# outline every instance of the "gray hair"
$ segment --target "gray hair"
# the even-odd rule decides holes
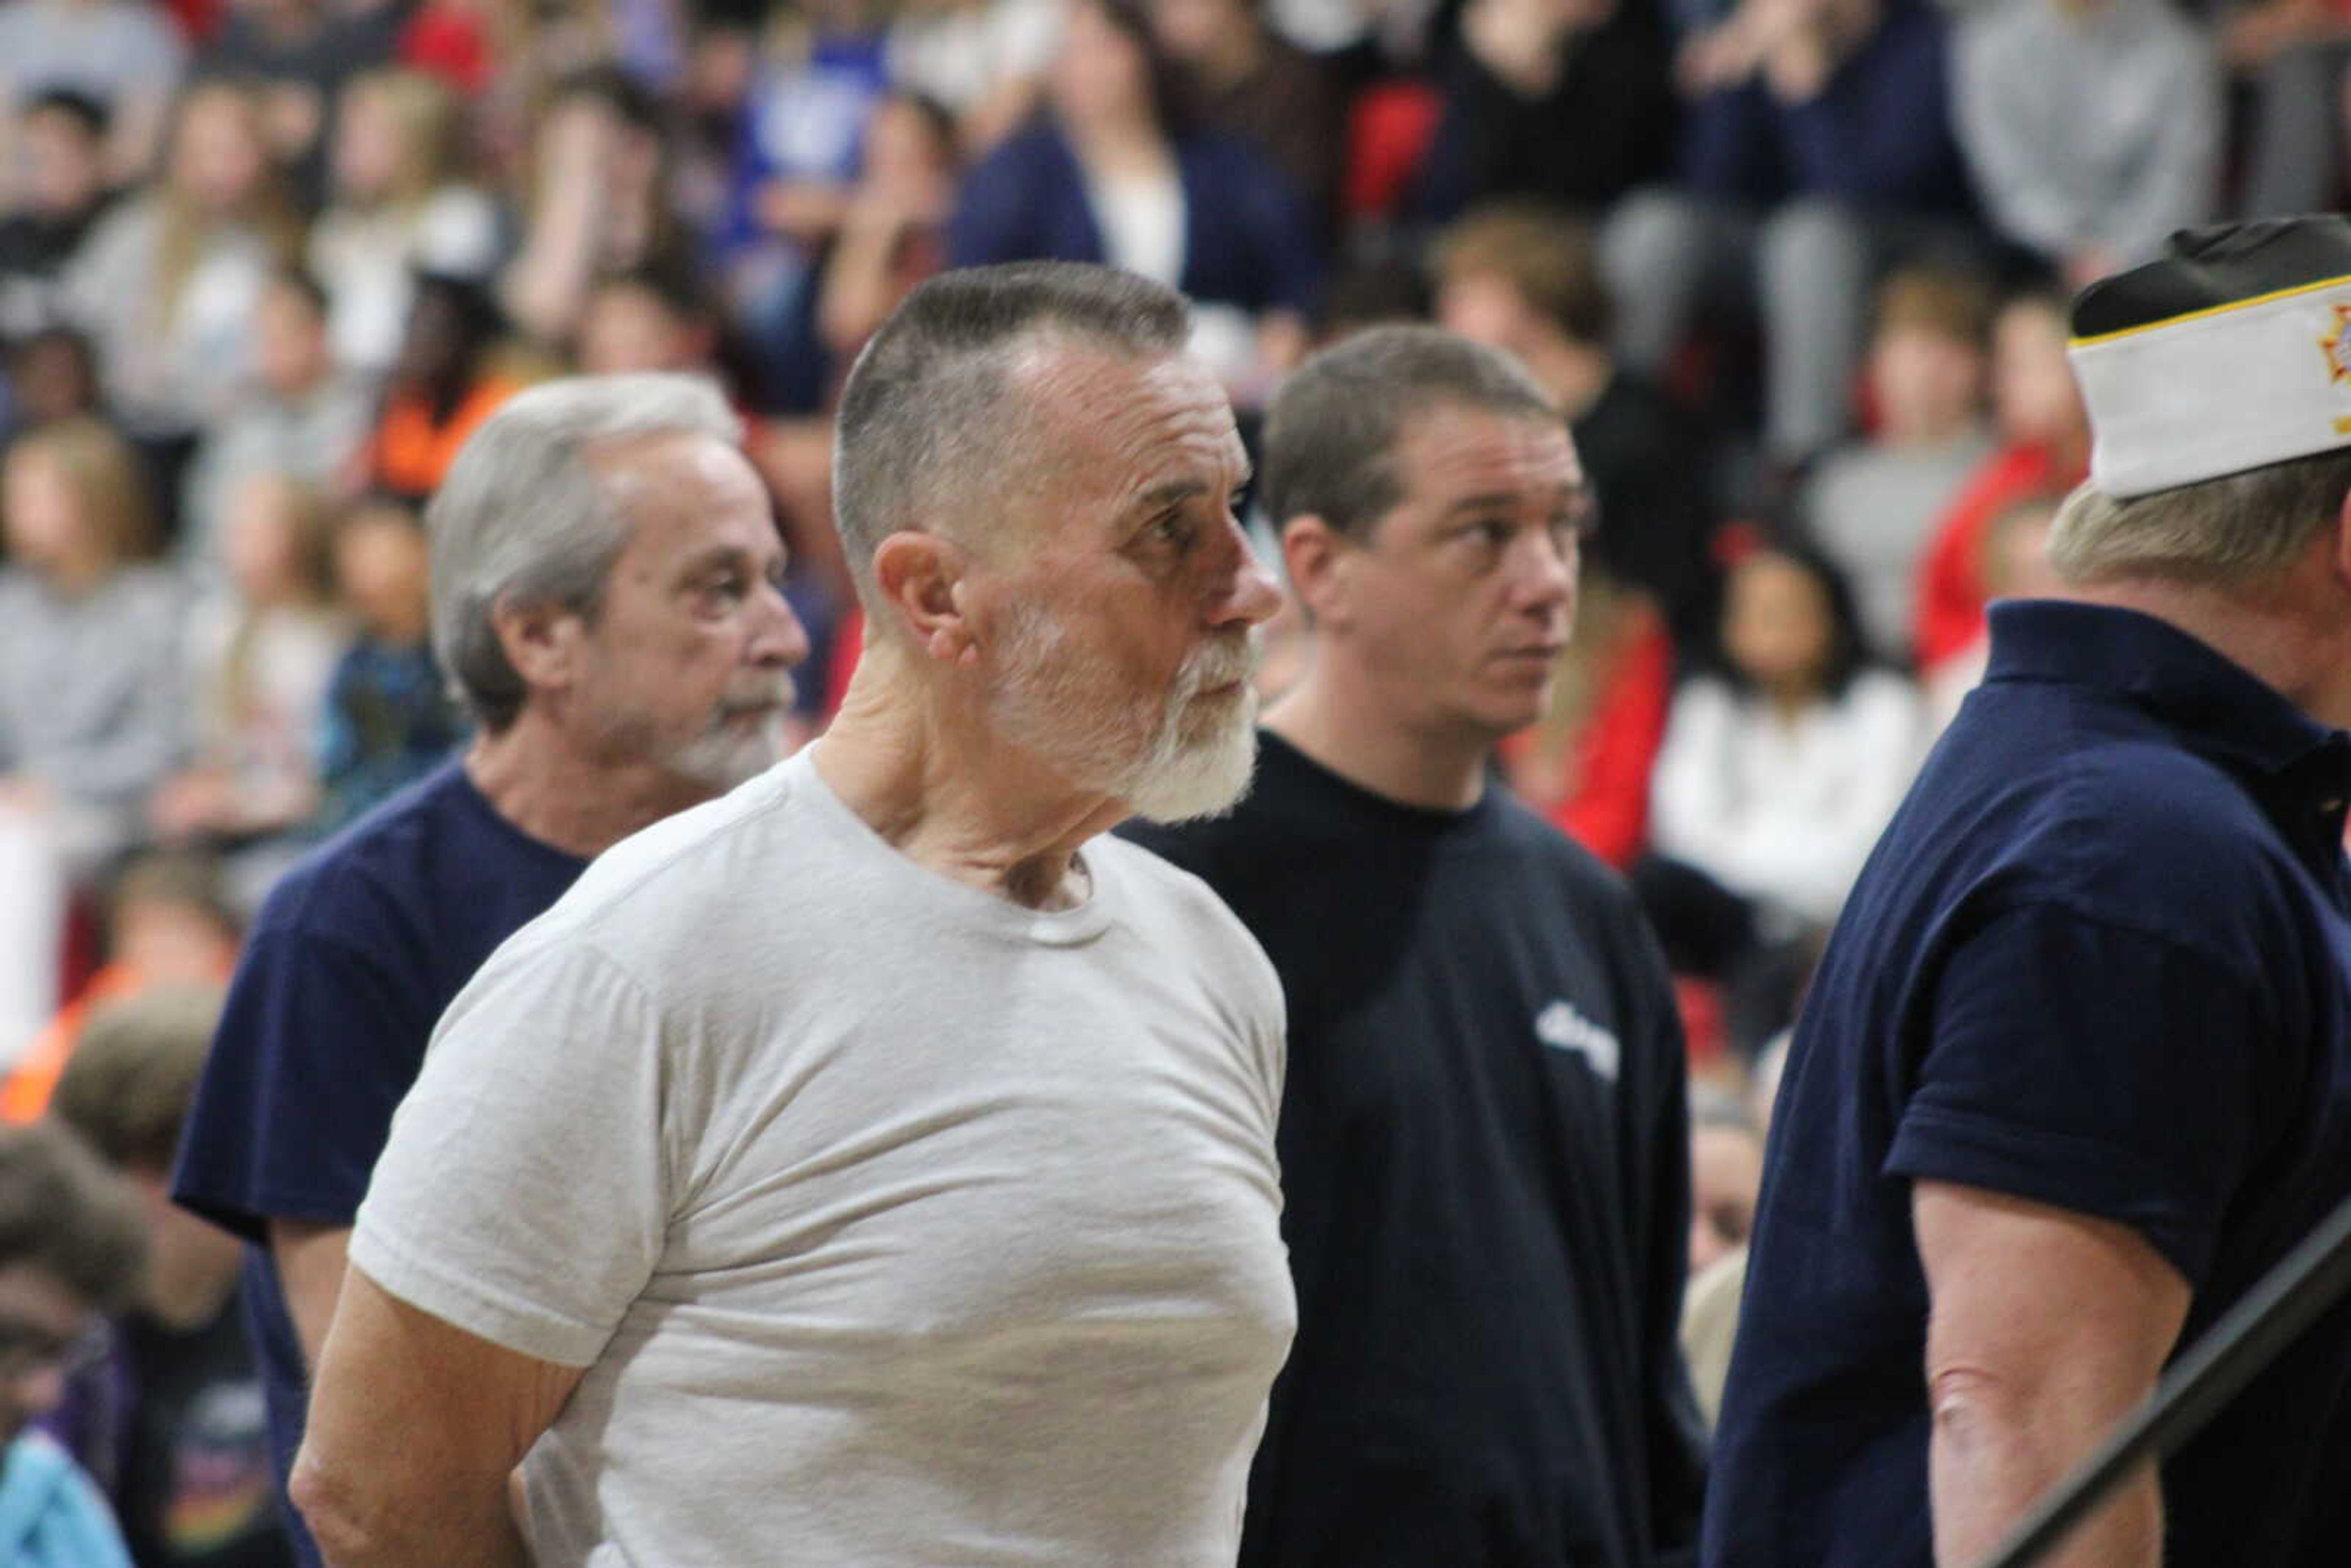
[[[1269,408],[1265,425],[1261,487],[1267,512],[1277,528],[1300,517],[1315,515],[1340,534],[1359,539],[1402,499],[1404,484],[1395,463],[1395,448],[1406,422],[1442,406],[1562,423],[1562,416],[1530,373],[1511,356],[1443,329],[1413,324],[1370,328],[1312,357],[1281,386]]]
[[[2047,553],[2052,569],[2067,583],[2085,585],[2130,577],[2157,577],[2220,587],[2252,584],[2289,566],[2339,517],[2351,486],[2351,449],[2337,449],[2125,500],[2117,500],[2085,483],[2066,499],[2053,523]]]
[[[509,726],[524,706],[528,688],[506,655],[493,620],[500,606],[552,605],[593,618],[611,566],[627,542],[631,521],[587,458],[599,446],[668,434],[698,434],[739,445],[741,424],[714,383],[691,376],[645,373],[563,379],[531,387],[506,402],[467,439],[427,509],[434,643],[453,694],[493,734]]]
[[[917,528],[949,508],[968,512],[1004,494],[1008,478],[1038,467],[1026,423],[1028,399],[1008,395],[1016,371],[1034,350],[1060,339],[1138,358],[1182,351],[1190,334],[1190,308],[1180,294],[1133,274],[1085,264],[1030,262],[945,272],[915,288],[860,354],[843,388],[836,425],[832,502],[848,563],[862,590],[868,587],[873,552],[890,533]]]

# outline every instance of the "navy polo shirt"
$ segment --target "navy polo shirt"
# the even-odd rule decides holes
[[[2137,1229],[2192,1286],[2187,1345],[2351,1189],[2351,884],[2343,848],[2351,737],[2327,730],[2205,644],[2153,618],[2110,608],[2033,601],[1994,607],[1991,672],[1937,748],[1865,869],[1829,945],[1793,1046],[1773,1126],[1742,1316],[1712,1468],[1701,1561],[1717,1568],[1929,1568],[1925,1341],[1928,1299],[1909,1220],[1912,1183],[1928,1179],[1987,1188],[2120,1222]],[[2170,1565],[2340,1565],[2351,1543],[2351,1312],[2336,1312],[2164,1468]]]

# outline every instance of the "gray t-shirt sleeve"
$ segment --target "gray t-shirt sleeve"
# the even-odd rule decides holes
[[[402,1106],[357,1222],[350,1260],[387,1291],[455,1325],[522,1354],[575,1367],[593,1363],[661,1258],[672,1186],[663,1134],[663,1023],[644,991],[598,949],[576,940],[511,946],[487,964],[444,1017],[417,1083]]]

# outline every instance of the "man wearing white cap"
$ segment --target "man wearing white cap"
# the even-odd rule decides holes
[[[2161,1373],[2351,1188],[2351,879],[2342,846],[2351,769],[2351,221],[2314,218],[2177,235],[2166,257],[2089,289],[2075,304],[2074,358],[2096,433],[2092,478],[2060,513],[2049,549],[2067,598],[1994,606],[1990,678],[1968,702],[1865,871],[1825,956],[1786,1069],[1712,1476],[1701,1560],[1712,1568],[1954,1568],[1983,1560],[2037,1497],[2151,1392]],[[2160,1469],[2137,1476],[2050,1561],[2068,1564],[2339,1564],[2351,1531],[2351,1324],[2340,1314],[2309,1334]]]

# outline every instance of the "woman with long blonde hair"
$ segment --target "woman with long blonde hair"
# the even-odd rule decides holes
[[[260,95],[245,84],[215,78],[191,87],[177,105],[161,173],[148,190],[112,213],[95,232],[65,280],[68,309],[97,345],[109,406],[159,470],[160,495],[170,497],[173,474],[200,427],[246,379],[251,362],[251,315],[276,267],[294,257],[301,226],[267,148]]]
[[[436,78],[413,69],[366,72],[350,82],[341,99],[334,143],[331,204],[310,232],[308,264],[331,295],[330,334],[337,360],[346,368],[381,373],[395,357],[413,295],[413,274],[419,269],[474,278],[486,277],[498,256],[499,221],[495,204],[466,177],[462,106],[449,88]]]

